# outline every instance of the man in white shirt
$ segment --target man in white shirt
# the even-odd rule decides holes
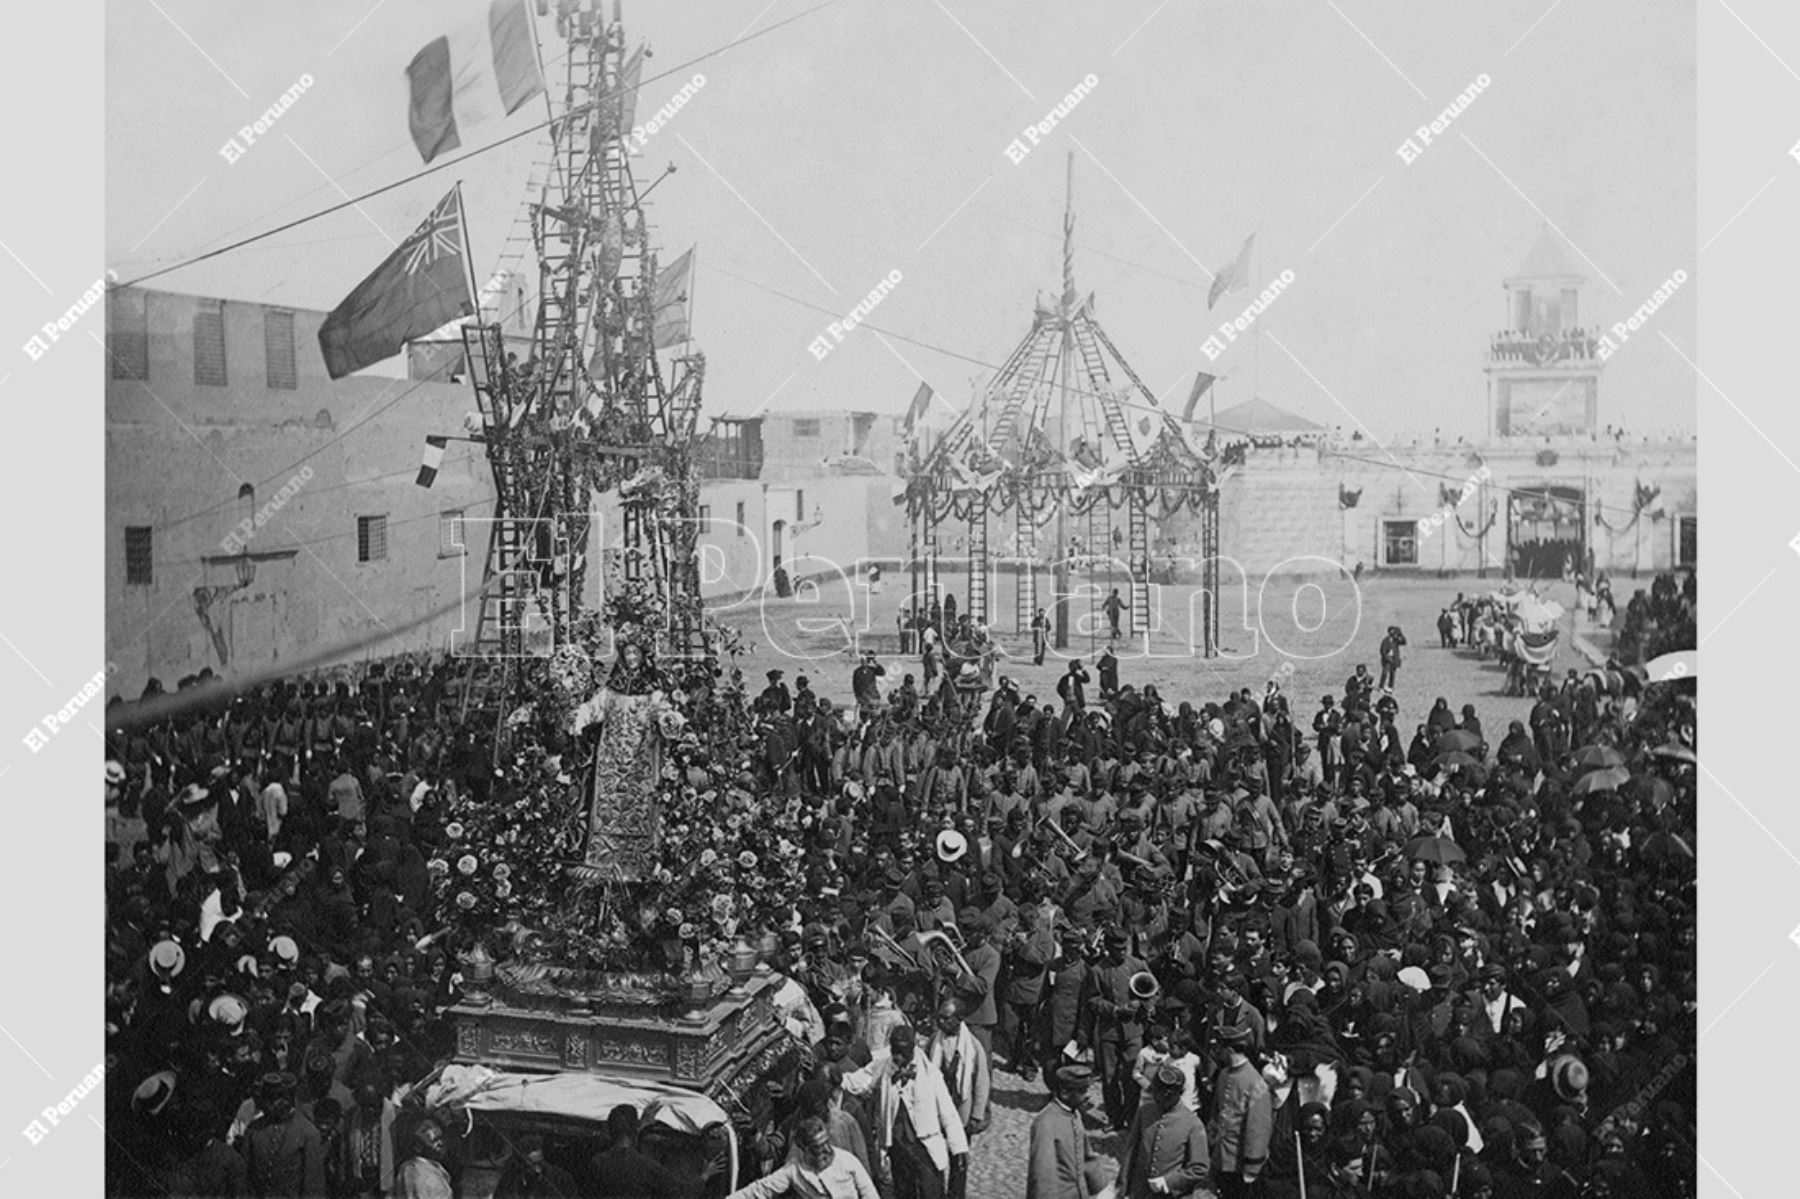
[[[1486,1031],[1494,1035],[1504,1035],[1507,1016],[1513,1009],[1520,1006],[1518,1000],[1507,991],[1505,985],[1506,969],[1498,963],[1489,963],[1481,969],[1481,986],[1478,996],[1478,1002],[1487,1025]]]
[[[927,1056],[948,1087],[966,1134],[971,1141],[988,1126],[991,1071],[989,1055],[964,1021],[961,1003],[954,997],[944,1000],[937,1011],[937,1027],[929,1044]]]
[[[919,1048],[911,1025],[899,1025],[888,1034],[888,1053],[876,1057],[867,1067],[844,1076],[843,1089],[851,1095],[876,1094],[875,1134],[893,1179],[895,1199],[943,1199],[966,1174],[969,1143],[956,1107],[939,1071]]]
[[[794,1152],[789,1162],[769,1175],[734,1192],[726,1199],[766,1199],[783,1194],[798,1196],[802,1199],[878,1199],[878,1192],[868,1173],[854,1154],[837,1150],[832,1144],[826,1124],[815,1116],[798,1121],[794,1131]]]
[[[270,780],[260,793],[258,804],[258,812],[267,831],[267,839],[272,843],[276,842],[288,810],[288,798],[281,782],[278,761],[275,768],[270,771]]]

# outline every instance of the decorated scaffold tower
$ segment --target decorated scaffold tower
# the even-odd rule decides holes
[[[942,435],[929,443],[918,432],[909,450],[904,502],[908,510],[911,571],[910,618],[918,625],[934,601],[965,583],[964,611],[985,626],[998,621],[1001,580],[1011,577],[1013,633],[1027,635],[1040,606],[1050,615],[1055,648],[1069,648],[1073,611],[1077,637],[1102,638],[1104,604],[1116,588],[1124,605],[1122,632],[1140,643],[1156,631],[1151,554],[1152,523],[1190,508],[1201,515],[1204,610],[1194,650],[1213,657],[1217,647],[1216,572],[1220,473],[1213,448],[1195,424],[1166,411],[1112,342],[1095,316],[1095,297],[1080,298],[1074,279],[1073,160],[1070,156],[1064,228],[1062,290],[1055,307],[1036,306],[1030,330],[984,390]]]
[[[628,51],[617,0],[607,21],[602,0],[539,1],[540,14],[553,14],[563,47],[539,53],[549,64],[549,150],[530,183],[530,237],[538,268],[538,311],[527,358],[509,348],[498,324],[466,324],[462,333],[481,418],[474,437],[484,445],[496,487],[478,622],[471,641],[457,649],[474,662],[466,705],[501,711],[518,684],[522,662],[570,643],[583,611],[596,497],[618,488],[622,528],[602,531],[619,567],[607,582],[608,602],[631,595],[654,616],[653,650],[667,659],[705,652],[696,561],[697,486],[690,459],[705,367],[704,355],[688,351],[685,293],[692,267],[692,251],[660,268],[627,144],[646,49]]]

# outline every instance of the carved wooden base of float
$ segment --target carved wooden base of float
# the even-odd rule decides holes
[[[611,1076],[650,1079],[706,1092],[734,1111],[763,1078],[779,1074],[793,1045],[771,1003],[781,979],[773,975],[749,978],[742,994],[728,993],[693,1011],[677,1007],[609,1010],[602,1015],[537,1004],[521,996],[496,993],[485,1003],[467,1002],[448,1009],[457,1033],[456,1061],[499,1069],[556,1072],[585,1071]]]

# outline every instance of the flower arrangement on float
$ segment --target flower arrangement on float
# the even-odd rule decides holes
[[[481,945],[501,963],[500,974],[516,984],[546,980],[560,987],[579,975],[590,990],[605,990],[604,977],[637,979],[624,989],[645,990],[644,978],[677,976],[691,993],[703,974],[723,986],[725,965],[742,961],[747,945],[765,937],[788,918],[804,882],[801,850],[813,821],[797,801],[773,809],[759,801],[752,765],[758,742],[748,696],[736,671],[718,668],[737,653],[736,635],[715,625],[709,631],[709,659],[661,669],[652,661],[653,632],[667,616],[665,603],[648,589],[630,586],[578,624],[572,641],[535,666],[523,702],[503,720],[501,760],[486,796],[458,791],[444,809],[442,847],[428,863],[440,924],[451,926],[461,944]],[[595,740],[626,694],[648,698],[633,707],[633,720],[646,719],[661,747],[654,795],[660,811],[660,833],[645,877],[629,881],[585,860]]]

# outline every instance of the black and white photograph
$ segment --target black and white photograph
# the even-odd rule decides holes
[[[107,0],[46,23],[37,79],[77,62],[89,109],[50,136],[64,85],[8,83],[21,122],[17,214],[0,218],[16,356],[0,373],[15,427],[15,594],[0,610],[14,737],[0,764],[22,814],[2,903],[15,916],[17,994],[0,1007],[16,1141],[0,1148],[0,1194],[216,1199],[1745,1199],[1800,1194],[1785,1127],[1800,817],[1784,810],[1792,604],[1800,601],[1800,426],[1784,376],[1800,196],[1800,13],[1715,0],[1139,0],[1108,4],[837,0]],[[1699,586],[1701,414],[1708,422],[1708,610]],[[1698,741],[1701,650],[1724,716]],[[104,821],[77,799],[104,768]]]

